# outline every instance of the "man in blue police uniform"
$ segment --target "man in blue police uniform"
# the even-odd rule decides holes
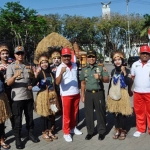
[[[88,133],[85,138],[86,140],[90,140],[93,136],[94,132],[94,118],[93,114],[95,108],[96,111],[97,119],[97,129],[99,134],[98,138],[99,140],[103,140],[105,136],[106,128],[106,115],[105,98],[105,94],[104,89],[103,82],[108,83],[109,81],[109,77],[108,73],[102,66],[97,64],[96,61],[97,57],[96,56],[96,52],[91,50],[87,52],[87,66],[83,68],[82,69],[80,76],[81,84],[81,99],[84,104],[85,111],[85,115],[87,130]]]

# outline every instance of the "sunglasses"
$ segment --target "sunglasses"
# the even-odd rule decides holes
[[[87,57],[89,58],[94,58],[96,57],[91,55],[89,56]]]
[[[61,57],[71,57],[71,55],[64,55]]]
[[[150,53],[144,52],[140,54],[143,54],[141,55],[147,54],[145,55],[150,55]]]
[[[24,55],[24,52],[19,52],[17,53],[15,54],[17,55]]]

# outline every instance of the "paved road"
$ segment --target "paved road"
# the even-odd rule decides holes
[[[69,143],[65,142],[61,128],[61,117],[57,117],[56,122],[56,131],[59,138],[59,139],[52,142],[48,142],[44,141],[41,137],[40,123],[39,116],[34,113],[35,128],[35,132],[41,141],[37,144],[33,143],[26,138],[27,134],[25,127],[25,121],[23,120],[22,140],[25,145],[25,150],[92,150],[142,150],[148,150],[150,149],[150,145],[149,143],[150,139],[150,135],[148,135],[148,133],[143,134],[140,138],[136,138],[132,136],[136,129],[135,126],[135,115],[128,117],[128,127],[127,125],[128,131],[127,137],[124,141],[116,140],[112,139],[112,138],[114,131],[113,123],[113,119],[111,114],[107,112],[107,117],[106,115],[107,121],[107,133],[105,139],[102,141],[98,141],[98,136],[95,129],[95,131],[96,135],[89,141],[87,141],[84,139],[87,133],[86,131],[84,115],[84,106],[80,101],[79,120],[78,127],[83,133],[81,136],[73,135],[73,142]],[[16,150],[15,145],[14,138],[9,121],[7,121],[6,124],[7,128],[6,128],[7,142],[11,144],[11,150]],[[104,65],[107,66],[109,73],[113,66],[109,64]],[[108,88],[108,84],[104,84],[106,92]],[[131,105],[132,103],[132,97],[131,99]],[[95,121],[95,126],[96,124],[96,119]]]

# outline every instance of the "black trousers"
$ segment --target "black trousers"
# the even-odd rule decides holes
[[[120,128],[124,130],[126,130],[127,116],[123,115],[119,113],[120,114],[115,114],[114,112],[113,116],[114,114],[114,122],[115,128]]]
[[[0,138],[4,138],[4,133],[5,127],[4,123],[1,123],[0,126]]]
[[[52,126],[51,116],[45,117],[41,116],[41,120],[42,132],[47,131],[45,130],[50,130]]]
[[[20,138],[21,137],[22,121],[22,115],[23,111],[24,111],[26,123],[26,129],[31,132],[31,130],[32,132],[34,127],[33,114],[33,101],[34,103],[33,99],[28,99],[30,100],[23,100],[17,101],[13,101],[12,106],[13,122],[13,127],[14,135],[16,138]]]
[[[103,90],[95,93],[87,92],[86,90],[85,95],[85,103],[84,101],[85,107],[85,115],[87,130],[88,134],[93,134],[94,132],[94,107],[96,111],[97,121],[97,130],[99,134],[104,134],[106,131],[106,112],[105,99],[104,90]]]

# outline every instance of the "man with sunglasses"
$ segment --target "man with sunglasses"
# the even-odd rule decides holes
[[[95,108],[96,112],[97,118],[97,129],[99,134],[98,139],[99,140],[103,140],[105,136],[106,128],[106,113],[105,98],[105,94],[104,89],[103,82],[108,83],[109,81],[109,77],[108,73],[106,69],[103,69],[103,67],[97,64],[96,61],[97,57],[96,56],[96,52],[92,50],[91,50],[87,52],[87,66],[83,68],[82,69],[80,76],[81,84],[81,99],[84,104],[85,111],[85,115],[87,130],[88,134],[86,135],[85,140],[89,140],[93,137],[94,133],[94,118],[93,113]]]
[[[60,85],[60,93],[62,101],[63,113],[63,127],[62,127],[64,134],[63,138],[64,136],[65,141],[70,142],[72,142],[72,138],[70,134],[70,133],[78,135],[80,135],[83,133],[76,128],[77,122],[76,118],[77,116],[79,106],[80,96],[78,85],[77,70],[78,69],[76,64],[71,62],[71,52],[70,48],[63,48],[61,52],[62,62],[58,67],[56,73],[56,84],[59,85]]]
[[[7,85],[12,87],[11,95],[12,103],[13,124],[13,130],[16,142],[16,148],[18,149],[22,149],[23,147],[21,140],[22,119],[22,115],[23,111],[24,111],[26,122],[26,127],[28,131],[28,136],[31,141],[35,143],[36,143],[39,141],[33,134],[34,123],[33,120],[33,106],[34,102],[33,98],[31,82],[31,75],[33,78],[33,73],[30,67],[25,65],[24,62],[25,52],[24,47],[20,46],[17,46],[15,49],[14,54],[16,61],[11,63],[8,67],[6,73],[6,77]]]
[[[134,109],[136,116],[136,125],[137,131],[132,135],[135,137],[140,137],[141,135],[142,134],[146,132],[147,127],[148,125],[148,132],[150,135],[150,47],[146,45],[140,47],[140,58],[138,61],[134,62],[132,66],[131,71],[132,78],[134,82]]]

